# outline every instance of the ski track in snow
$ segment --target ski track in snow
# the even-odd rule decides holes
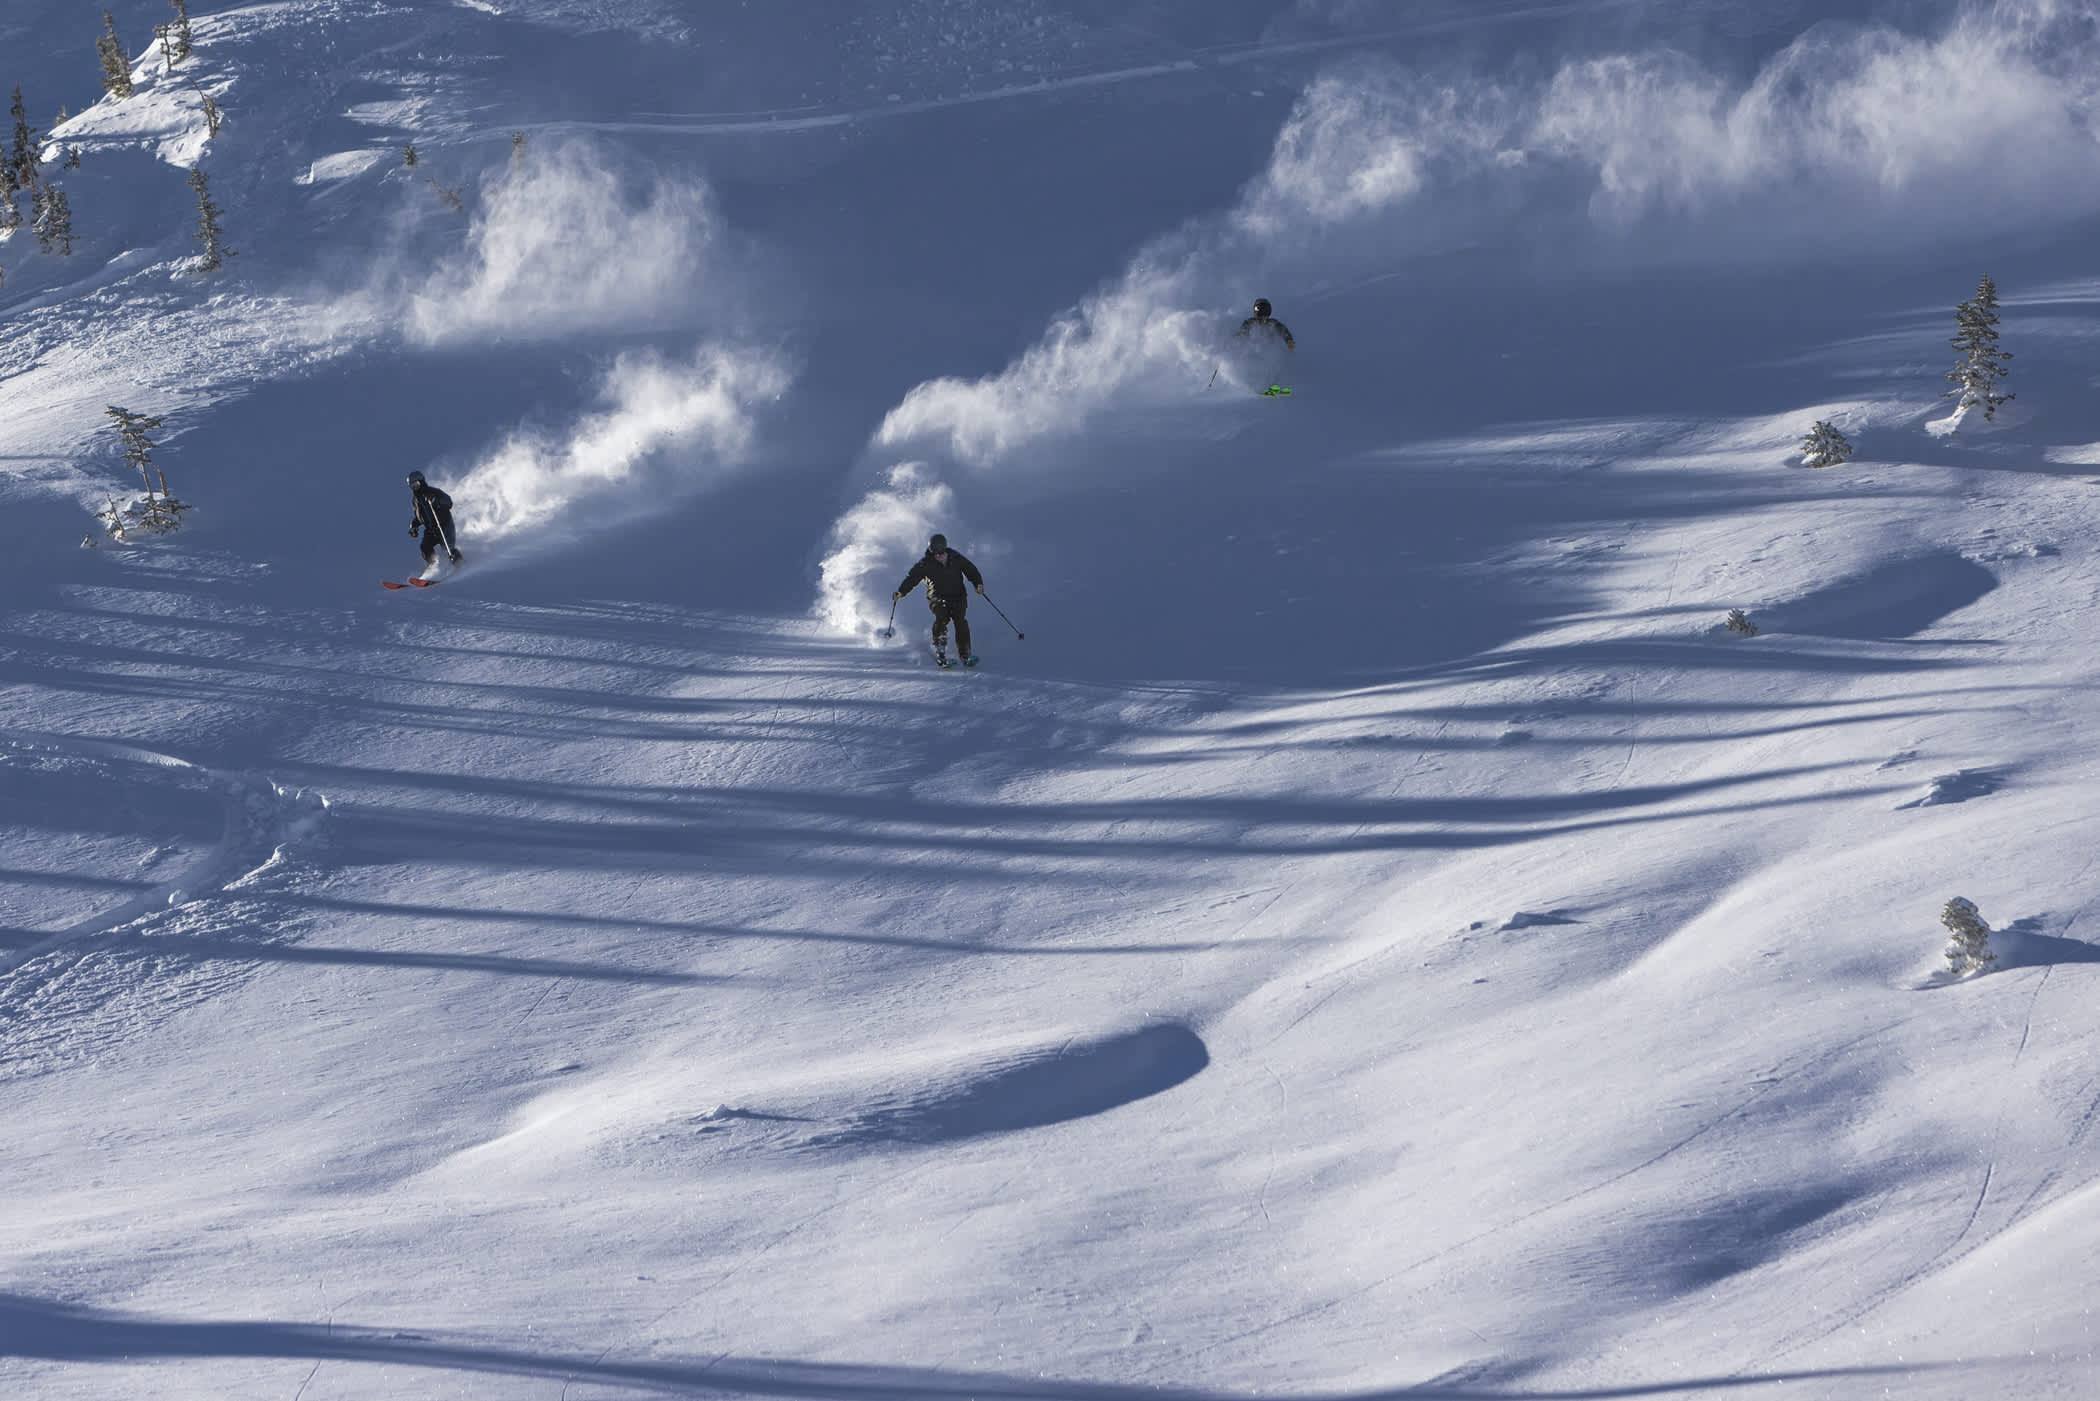
[[[158,981],[140,976],[141,965],[154,961],[156,931],[172,927],[199,934],[237,925],[257,906],[247,897],[320,833],[327,817],[328,800],[316,791],[287,787],[256,775],[206,768],[162,752],[117,742],[16,730],[0,730],[0,755],[30,756],[117,771],[116,786],[136,789],[142,776],[165,775],[168,781],[206,788],[215,795],[222,811],[219,839],[173,878],[158,877],[141,893],[0,956],[0,1017],[13,1023],[12,1033],[1,1041],[0,1078],[49,1065],[60,1048],[93,1035],[68,1008],[84,1011],[117,1000],[131,1004],[127,1019],[135,1032],[146,1005],[159,1017],[222,989],[234,975],[231,969],[165,962]],[[104,958],[96,972],[94,943],[120,933],[135,937],[136,959]]]
[[[1150,81],[1287,58],[1359,51],[1398,41],[1479,29],[1482,23],[1512,24],[1598,10],[1596,0],[1577,3],[1529,6],[1485,15],[1379,29],[1340,37],[1226,46],[1201,50],[1186,58],[1166,62],[1054,77],[947,97],[894,101],[845,109],[809,111],[799,109],[711,114],[638,113],[626,120],[541,123],[538,130],[641,134],[727,135],[797,133],[971,106],[1011,102],[1086,89]],[[1620,8],[1635,8],[1643,0],[1615,0]],[[505,134],[511,127],[482,130],[483,137]]]

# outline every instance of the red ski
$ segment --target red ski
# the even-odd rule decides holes
[[[400,590],[411,586],[419,588],[426,588],[435,586],[439,581],[412,577],[404,582],[400,582],[384,579],[380,581],[383,587],[392,590]]]

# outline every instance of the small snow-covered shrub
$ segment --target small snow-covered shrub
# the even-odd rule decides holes
[[[191,86],[199,94],[201,110],[205,118],[208,138],[216,140],[223,124],[223,115],[212,95],[193,82]]]
[[[1725,624],[1728,631],[1745,636],[1755,636],[1760,631],[1743,610],[1738,608],[1730,610],[1725,619]]]
[[[1819,420],[1813,425],[1800,444],[1803,465],[1813,468],[1823,468],[1843,463],[1852,457],[1853,447],[1839,429],[1829,422]]]
[[[1961,977],[1980,971],[1996,960],[1996,955],[1988,948],[1989,925],[1982,918],[1977,906],[1966,898],[1956,897],[1949,900],[1943,910],[1941,922],[1952,934],[1953,940],[1946,952],[1952,975]]]
[[[166,535],[180,528],[183,514],[193,507],[171,496],[147,494],[120,504],[110,497],[104,509],[95,513],[95,519],[102,524],[105,534],[120,542],[128,542],[133,533]]]

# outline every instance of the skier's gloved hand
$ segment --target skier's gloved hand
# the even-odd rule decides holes
[[[416,537],[419,533],[420,529],[420,522],[411,522],[408,532],[412,537]]]
[[[984,595],[984,589],[982,584],[978,584],[973,586],[975,590],[980,596]]]
[[[900,592],[896,592],[892,594],[893,602],[901,600],[904,595]]]

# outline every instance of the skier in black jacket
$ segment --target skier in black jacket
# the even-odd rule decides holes
[[[924,557],[914,565],[893,595],[893,602],[899,600],[917,583],[924,582],[932,616],[932,639],[938,665],[948,666],[946,643],[950,621],[954,624],[959,658],[965,666],[975,666],[978,659],[971,649],[971,631],[966,617],[967,601],[966,580],[981,596],[984,582],[978,568],[960,553],[950,549],[944,535],[933,534]]]
[[[451,497],[442,491],[430,486],[421,471],[411,471],[406,478],[411,487],[413,516],[409,534],[420,537],[421,554],[426,566],[434,565],[439,548],[445,548],[453,565],[462,563],[462,556],[456,545],[457,538],[453,523]]]
[[[1257,298],[1253,305],[1254,315],[1246,319],[1235,334],[1242,338],[1251,338],[1254,331],[1260,330],[1271,336],[1280,337],[1287,350],[1295,352],[1295,341],[1285,324],[1271,316],[1272,306],[1267,298]]]

